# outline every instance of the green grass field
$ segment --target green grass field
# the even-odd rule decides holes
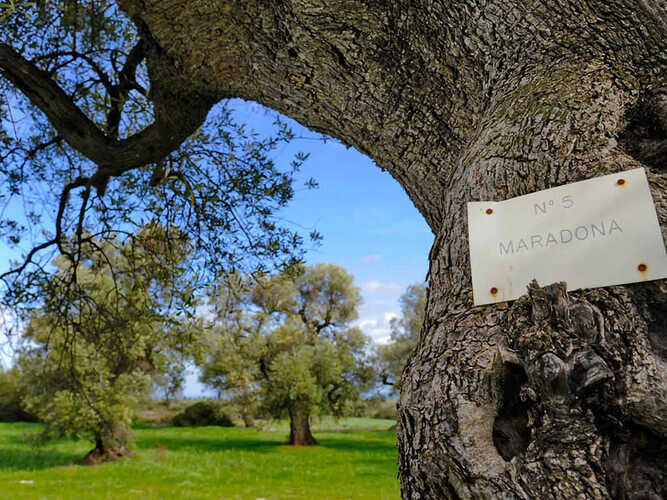
[[[297,448],[286,446],[286,422],[274,422],[265,430],[207,427],[182,428],[141,426],[135,429],[136,456],[95,467],[80,466],[76,463],[93,446],[88,442],[62,440],[36,449],[24,441],[24,435],[40,430],[37,424],[0,424],[0,498],[7,499],[297,499],[396,499],[400,497],[396,471],[395,431],[385,430],[393,421],[368,419],[323,419],[314,423],[314,434],[320,446]]]

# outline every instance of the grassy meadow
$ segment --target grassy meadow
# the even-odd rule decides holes
[[[394,422],[390,420],[349,418],[340,420],[324,419],[314,421],[314,436],[319,442],[319,446],[295,448],[286,446],[288,422],[270,422],[261,430],[238,428],[206,427],[177,428],[140,425],[135,427],[136,453],[134,457],[98,466],[83,466],[76,464],[92,446],[90,442],[63,440],[36,447],[27,443],[24,436],[41,430],[38,424],[0,423],[0,497],[10,499],[264,499],[368,499],[379,500],[400,498],[396,475],[395,431],[387,430]]]

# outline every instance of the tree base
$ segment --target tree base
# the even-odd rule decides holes
[[[242,414],[242,419],[246,428],[256,428],[256,424],[252,415],[243,413],[245,414]]]
[[[121,447],[106,449],[95,448],[88,453],[81,461],[81,465],[93,466],[108,462],[115,461],[121,458],[135,455],[125,446]]]
[[[290,439],[289,445],[292,446],[308,446],[317,445],[318,443],[316,439],[311,436],[308,438],[302,439],[296,440],[298,439]]]
[[[305,446],[316,445],[317,443],[311,432],[310,425],[310,413],[302,408],[292,408],[290,411],[290,434],[289,445],[296,446]]]

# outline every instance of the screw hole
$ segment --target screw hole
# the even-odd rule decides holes
[[[647,265],[643,263],[642,263],[638,265],[637,269],[641,272],[645,272],[647,269]]]
[[[625,179],[618,179],[617,181],[617,185],[621,186],[625,184]]]
[[[490,290],[491,295],[495,295],[494,296],[498,293],[498,289],[496,287],[492,287]]]
[[[489,208],[486,210],[486,214],[489,215],[493,214],[493,209]]]

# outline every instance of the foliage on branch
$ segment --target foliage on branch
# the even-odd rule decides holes
[[[173,424],[180,427],[199,426],[219,426],[230,427],[234,425],[232,420],[222,409],[219,404],[209,401],[200,401],[187,406],[181,413],[174,416],[173,420]]]
[[[151,374],[166,370],[170,352],[184,349],[191,341],[191,331],[184,327],[183,312],[191,300],[191,291],[183,282],[187,239],[178,247],[162,239],[166,231],[160,227],[147,227],[129,244],[107,241],[94,247],[84,246],[84,259],[73,276],[69,276],[70,267],[63,256],[57,260],[58,271],[42,283],[42,292],[45,298],[42,307],[33,310],[24,334],[25,342],[20,358],[23,381],[24,400],[28,409],[38,415],[47,425],[47,435],[73,435],[91,438],[102,449],[125,447],[129,444],[129,431],[125,432],[132,416],[132,408],[151,386]]]
[[[29,422],[33,422],[37,421],[36,417],[25,410],[20,389],[21,381],[21,374],[16,366],[4,371],[0,365],[0,422],[14,422],[18,421]]]
[[[248,272],[266,268],[281,268],[299,259],[304,236],[278,222],[274,214],[292,198],[294,176],[308,155],[298,154],[287,168],[278,167],[271,158],[278,147],[294,138],[288,126],[276,118],[274,135],[264,138],[236,120],[228,102],[213,105],[223,97],[180,87],[177,75],[165,74],[165,57],[150,35],[127,19],[112,1],[50,0],[38,4],[15,2],[0,21],[4,36],[0,46],[0,202],[6,216],[0,222],[0,233],[5,243],[25,253],[2,277],[6,304],[14,306],[39,300],[38,285],[51,271],[49,264],[55,254],[64,256],[74,274],[85,250],[106,240],[129,243],[137,229],[154,222],[188,237],[192,256],[188,270],[191,283],[214,282],[217,275],[238,268]]]
[[[400,384],[401,374],[412,352],[417,344],[423,323],[426,304],[426,287],[420,283],[409,286],[399,300],[401,308],[401,317],[391,319],[390,325],[391,331],[389,344],[377,346],[378,368],[379,375],[383,384],[391,386],[394,392],[398,391]]]
[[[342,414],[346,401],[357,398],[373,376],[367,357],[368,338],[358,329],[349,325],[357,316],[357,308],[361,299],[358,289],[352,285],[352,277],[341,266],[320,264],[311,267],[302,267],[299,272],[244,278],[237,275],[230,278],[213,292],[213,307],[217,317],[216,324],[208,333],[209,350],[199,361],[203,368],[203,381],[222,391],[228,391],[254,405],[261,403],[265,409],[277,416],[300,414],[307,416],[318,412]]]

